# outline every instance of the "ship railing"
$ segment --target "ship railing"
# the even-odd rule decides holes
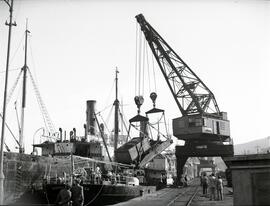
[[[102,184],[111,185],[118,185],[116,184],[125,185],[129,185],[131,184],[129,180],[130,179],[135,177],[132,175],[116,174],[118,175],[112,176],[108,176],[108,174],[101,174],[101,176],[89,175],[86,177],[75,177],[81,179],[83,185],[84,184],[93,184],[98,185]],[[71,177],[68,175],[64,176],[66,177],[51,177],[47,176],[47,177],[43,179],[43,184],[39,185],[39,188],[41,185],[52,184],[62,184],[60,185],[66,184],[70,184],[71,182]]]

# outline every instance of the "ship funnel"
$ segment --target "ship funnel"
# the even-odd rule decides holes
[[[87,102],[86,119],[86,130],[87,136],[90,135],[94,136],[96,135],[97,127],[95,117],[95,111],[96,113],[95,109],[96,101],[94,100],[88,100]]]
[[[75,141],[76,139],[76,128],[73,128],[73,137]]]
[[[70,131],[70,141],[74,140],[73,139],[73,131]]]
[[[83,125],[84,129],[84,138],[87,138],[87,135],[86,124]]]
[[[60,136],[60,140],[62,143],[62,128],[59,128]]]

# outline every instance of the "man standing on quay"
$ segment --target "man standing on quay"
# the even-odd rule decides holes
[[[210,200],[215,200],[216,198],[215,194],[216,188],[216,178],[214,174],[213,172],[209,178],[209,184],[210,196]]]

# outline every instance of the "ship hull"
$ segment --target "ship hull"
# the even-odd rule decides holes
[[[116,185],[109,185],[87,184],[83,184],[84,192],[84,205],[110,205],[125,201],[140,196],[142,192],[142,186]],[[56,202],[57,195],[64,185],[54,184],[50,184],[45,186],[44,190],[29,190],[16,201],[14,205],[49,204],[55,204]]]

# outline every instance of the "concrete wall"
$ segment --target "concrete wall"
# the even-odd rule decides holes
[[[232,180],[234,195],[234,205],[237,206],[270,205],[270,201],[270,153],[265,155],[259,155],[237,156],[231,158],[231,164],[230,168],[232,172]]]

